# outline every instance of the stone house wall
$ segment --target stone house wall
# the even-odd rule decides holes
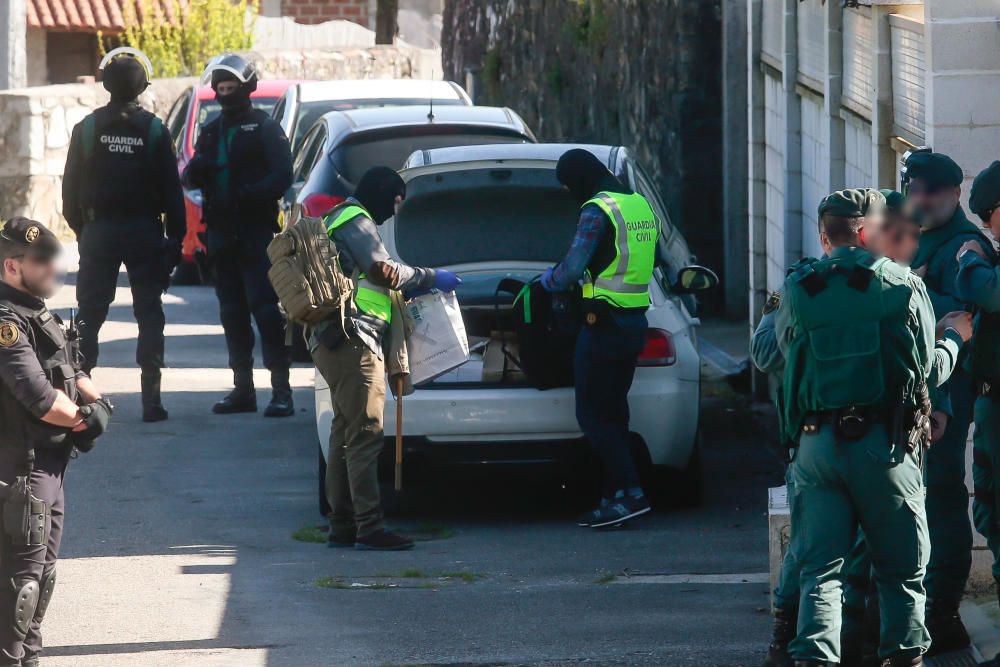
[[[521,114],[542,141],[588,142],[625,145],[633,151],[659,185],[675,223],[681,227],[701,261],[716,270],[722,269],[721,0],[678,1],[618,0],[451,0],[445,4],[442,39],[445,78],[461,82],[473,79],[476,103],[506,105]]]

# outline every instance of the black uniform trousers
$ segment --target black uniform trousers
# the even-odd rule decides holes
[[[0,666],[18,665],[21,658],[34,656],[42,651],[41,619],[37,611],[23,642],[14,630],[15,594],[13,581],[30,578],[39,582],[51,575],[56,566],[64,524],[64,476],[69,459],[70,447],[36,449],[36,461],[30,478],[31,494],[47,503],[51,512],[48,543],[44,545],[34,546],[13,545],[6,534],[2,533],[2,552],[0,556]],[[23,475],[23,453],[10,448],[4,448],[0,453],[0,478],[10,485],[18,475]]]
[[[166,281],[163,260],[164,244],[162,226],[157,220],[149,219],[126,223],[96,222],[85,225],[80,242],[80,266],[77,278],[77,291],[81,336],[81,351],[84,357],[84,370],[88,372],[97,366],[99,353],[98,336],[115,296],[119,272],[122,264],[126,267],[133,299],[133,312],[139,329],[135,361],[144,372],[157,373],[164,365],[164,332],[165,320],[162,304],[162,296]]]
[[[256,322],[261,341],[264,366],[271,371],[287,371],[291,364],[290,348],[285,345],[285,320],[279,308],[277,297],[267,275],[271,265],[266,250],[274,235],[270,229],[262,226],[252,226],[240,231],[238,236],[224,234],[210,229],[208,235],[209,258],[212,264],[216,291],[220,306],[220,319],[223,326],[228,350],[230,368],[236,371],[250,371],[254,366],[253,354],[255,339],[251,318]]]

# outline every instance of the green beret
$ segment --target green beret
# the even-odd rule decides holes
[[[961,167],[950,157],[942,153],[918,152],[910,156],[906,163],[906,174],[911,179],[919,179],[931,188],[954,187],[961,185],[964,177]]]
[[[828,215],[851,218],[858,217],[864,217],[882,210],[886,204],[886,198],[880,191],[868,188],[857,188],[838,191],[829,195],[822,200],[818,209],[818,216]]]
[[[0,240],[22,248],[22,253],[44,258],[50,258],[58,254],[63,249],[57,236],[39,222],[21,217],[16,217],[7,221],[0,231]]]
[[[882,189],[878,191],[882,194],[886,201],[886,208],[895,212],[902,212],[905,200],[904,195],[900,192],[889,189]]]
[[[974,180],[971,191],[969,205],[973,213],[980,214],[995,206],[1000,200],[1000,161],[994,161],[991,165],[981,172]]]

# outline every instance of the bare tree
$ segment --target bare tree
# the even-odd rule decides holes
[[[377,0],[376,29],[375,40],[376,44],[393,44],[398,28],[397,21],[399,5],[399,0]]]

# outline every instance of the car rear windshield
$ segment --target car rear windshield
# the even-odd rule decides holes
[[[196,142],[199,133],[202,126],[215,118],[221,112],[221,107],[217,101],[213,100],[203,100],[198,102],[199,106],[197,110],[196,124],[192,136],[192,142]],[[278,103],[278,98],[270,97],[256,97],[251,100],[254,107],[265,112],[270,116],[274,106]]]
[[[565,255],[574,235],[580,206],[556,180],[553,168],[506,168],[465,170],[432,174],[412,179],[407,186],[407,196],[394,222],[395,247],[400,259],[414,266],[439,266],[465,263],[502,261],[555,263]]]
[[[299,105],[298,116],[292,141],[292,146],[297,147],[304,136],[317,120],[326,113],[333,111],[348,111],[357,109],[402,106],[427,105],[429,101],[413,98],[381,98],[377,99],[329,100],[306,102]],[[456,99],[436,100],[434,102],[435,106],[451,106],[463,104],[462,100]]]
[[[337,171],[350,183],[355,184],[368,169],[375,166],[388,166],[395,169],[401,168],[409,156],[417,151],[446,147],[504,143],[527,143],[521,135],[500,134],[473,128],[450,128],[438,126],[419,126],[415,128],[407,128],[403,134],[392,134],[378,133],[352,140],[335,148],[330,156]]]

